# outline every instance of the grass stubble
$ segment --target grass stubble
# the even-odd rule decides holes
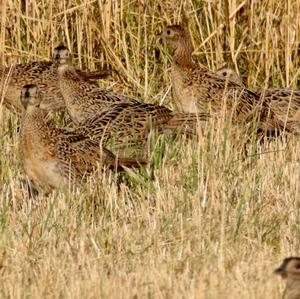
[[[290,136],[267,142],[263,147],[255,142],[249,145],[247,159],[243,158],[244,152],[242,144],[245,136],[221,120],[213,125],[216,129],[193,140],[175,139],[166,137],[154,138],[149,147],[152,164],[152,173],[130,174],[127,179],[129,184],[121,184],[119,191],[114,177],[95,176],[82,191],[71,195],[55,193],[46,198],[41,195],[38,202],[26,199],[18,181],[24,178],[18,152],[18,136],[19,118],[0,107],[0,189],[0,297],[6,298],[279,298],[284,286],[272,273],[283,257],[299,254],[300,146],[298,137]],[[143,98],[146,102],[163,103],[173,108],[168,69],[170,65],[170,52],[157,41],[156,35],[165,24],[188,18],[196,49],[194,59],[214,70],[227,61],[238,67],[241,74],[252,88],[266,86],[299,88],[299,65],[298,48],[300,37],[300,4],[298,0],[279,1],[163,1],[35,1],[1,0],[0,61],[4,65],[50,58],[52,48],[64,42],[74,54],[77,65],[83,68],[96,69],[108,62],[116,72],[111,80],[99,82],[104,86]]]

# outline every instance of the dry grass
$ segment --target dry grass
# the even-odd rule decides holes
[[[300,144],[296,137],[269,142],[263,149],[254,143],[250,151],[251,157],[242,160],[241,139],[226,133],[229,128],[225,125],[205,138],[187,142],[165,138],[153,142],[154,179],[149,178],[146,173],[129,178],[131,185],[122,185],[119,191],[113,181],[99,177],[93,179],[96,190],[70,195],[54,194],[35,203],[19,197],[18,182],[24,176],[18,155],[18,118],[3,108],[0,112],[0,166],[1,207],[0,213],[0,293],[2,298],[256,298],[279,298],[284,285],[271,273],[284,256],[299,254]],[[119,73],[109,82],[101,82],[106,86],[139,96],[149,102],[163,102],[173,108],[168,71],[170,57],[167,50],[157,43],[156,35],[164,24],[187,18],[196,48],[195,55],[200,62],[213,70],[222,65],[225,60],[237,65],[250,86],[289,86],[297,88],[299,73],[298,42],[300,38],[300,2],[296,0],[278,1],[191,1],[107,1],[103,0],[77,1],[37,1],[1,0],[0,60],[4,64],[28,61],[34,59],[48,59],[53,48],[60,43],[65,43],[75,55],[78,66],[95,69],[107,62]]]

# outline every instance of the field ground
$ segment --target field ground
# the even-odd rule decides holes
[[[299,255],[300,237],[300,140],[294,136],[267,141],[262,147],[254,142],[249,144],[246,159],[242,142],[246,137],[222,120],[212,125],[217,128],[192,140],[165,138],[154,139],[149,150],[152,167],[144,172],[128,174],[127,181],[118,188],[113,177],[96,176],[80,192],[70,195],[52,193],[49,197],[40,196],[38,200],[30,200],[19,186],[24,176],[18,152],[18,135],[19,119],[3,107],[0,110],[0,189],[0,294],[1,298],[274,298],[280,298],[284,287],[281,279],[271,274],[283,258],[292,255]],[[5,64],[50,58],[52,48],[63,42],[74,52],[76,64],[83,68],[96,69],[108,62],[116,72],[108,81],[99,84],[142,98],[147,102],[160,103],[173,107],[168,69],[170,65],[170,51],[157,41],[156,34],[167,24],[187,18],[196,48],[195,59],[211,69],[217,69],[227,60],[237,66],[245,82],[253,89],[263,86],[299,88],[300,3],[296,0],[281,1],[176,1],[86,1],[34,1],[1,0],[0,61]]]

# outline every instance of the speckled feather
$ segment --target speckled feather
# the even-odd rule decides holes
[[[239,123],[244,123],[252,121],[255,118],[259,119],[259,129],[271,131],[278,129],[283,129],[284,125],[269,108],[268,104],[260,99],[259,95],[233,82],[221,77],[205,68],[201,67],[192,61],[193,46],[188,31],[180,25],[167,26],[161,35],[175,50],[172,65],[172,81],[174,97],[184,112],[210,112],[218,115],[224,106],[224,100],[226,100],[226,110],[233,111],[233,121]]]
[[[171,132],[180,133],[182,132],[188,135],[196,134],[197,123],[204,127],[210,118],[208,114],[175,113],[166,107],[152,104],[140,103],[119,103],[110,106],[95,116],[85,121],[83,125],[77,127],[76,132],[89,136],[93,139],[101,140],[106,143],[110,138],[114,137],[117,142],[121,146],[126,143],[139,144],[146,142],[150,130],[153,129],[161,133]]]
[[[66,106],[73,122],[77,124],[82,123],[102,110],[114,104],[126,102],[133,103],[139,103],[139,101],[132,97],[114,92],[106,89],[100,88],[86,81],[80,76],[76,72],[72,65],[60,65],[58,69],[59,81],[62,94],[65,100]]]
[[[38,85],[43,98],[41,105],[40,104],[41,109],[50,110],[57,110],[63,108],[65,105],[63,98],[61,94],[57,79],[57,67],[50,61],[36,61],[25,64],[18,64],[7,67],[0,67],[0,91],[4,87],[5,95],[3,104],[12,111],[18,113],[22,112],[22,107],[19,98],[22,87],[26,84],[34,84]],[[76,70],[77,74],[84,80],[102,78],[108,76],[110,72],[108,71],[85,72],[80,70]]]
[[[272,88],[270,89],[264,89],[256,91],[257,95],[263,98],[264,101],[268,104],[270,108],[282,122],[300,122],[300,91],[291,89],[283,88]],[[225,68],[220,68],[217,72],[218,75],[227,77],[231,80],[241,84],[243,83],[238,75],[233,69],[227,67]]]
[[[273,89],[259,90],[257,93],[266,100],[270,102],[270,107],[274,112],[283,122],[288,121],[296,121],[300,122],[300,91],[291,89],[281,89]]]
[[[146,142],[150,126],[160,132],[168,130],[180,132],[181,126],[185,127],[184,133],[190,134],[195,133],[196,124],[209,119],[207,114],[194,115],[186,114],[180,114],[180,116],[163,106],[142,103],[135,98],[108,90],[99,88],[82,80],[75,71],[72,65],[72,60],[69,52],[66,47],[61,46],[55,49],[55,56],[59,65],[58,68],[58,73],[61,90],[65,100],[68,111],[74,123],[78,125],[78,130],[94,139],[108,140],[113,134],[119,142],[124,144],[124,138],[132,140]]]
[[[23,115],[20,143],[20,150],[25,170],[29,177],[48,192],[55,188],[61,189],[69,186],[69,182],[73,185],[79,184],[85,177],[93,172],[98,164],[114,169],[121,170],[123,166],[132,167],[137,167],[145,161],[136,161],[124,158],[117,159],[110,151],[100,146],[98,141],[94,141],[86,136],[73,132],[51,126],[45,122],[41,109],[33,105],[29,105]],[[30,84],[27,88],[31,93],[35,92]]]

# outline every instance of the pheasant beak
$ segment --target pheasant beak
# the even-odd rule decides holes
[[[282,266],[281,266],[276,269],[275,270],[273,273],[273,274],[278,275],[279,275],[283,278],[286,278],[286,272]]]
[[[156,35],[157,40],[160,41],[163,39],[164,35],[163,36],[163,32],[164,31],[160,32],[157,34]]]
[[[54,60],[57,66],[58,65],[64,65],[69,63],[69,60],[60,56],[58,53],[54,58]]]

